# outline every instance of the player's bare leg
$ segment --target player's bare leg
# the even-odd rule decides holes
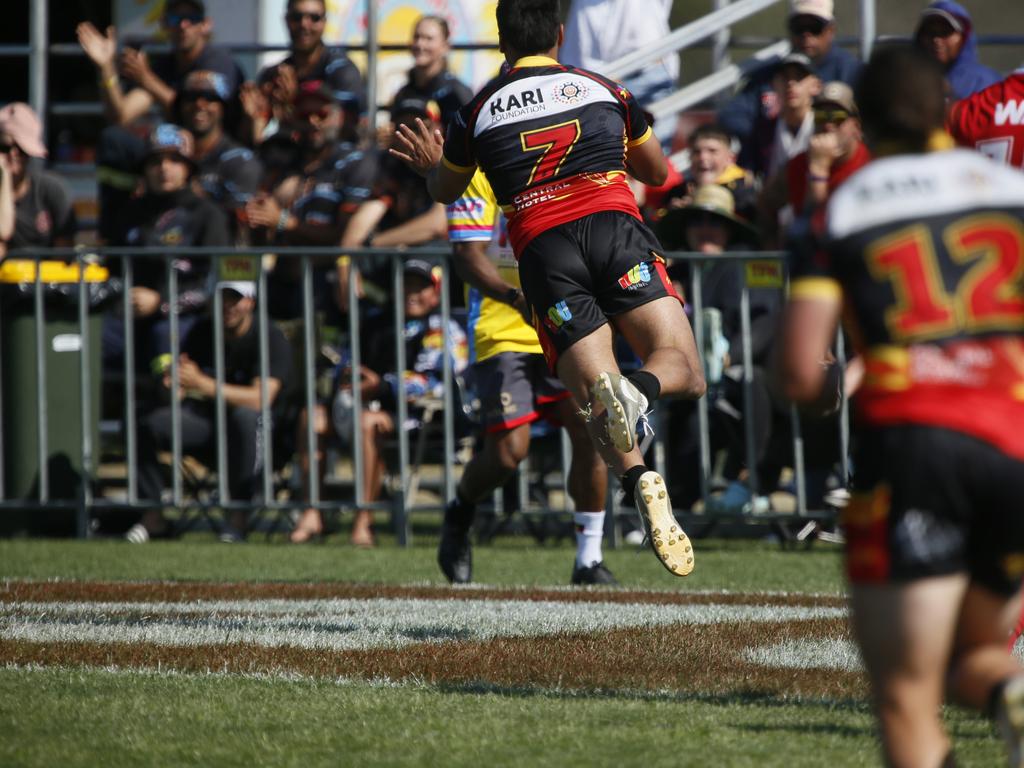
[[[951,747],[939,716],[945,688],[947,667],[952,651],[961,602],[967,588],[967,576],[954,575],[919,580],[906,585],[853,586],[851,593],[853,626],[871,682],[879,722],[886,764],[898,768],[913,766],[941,766]]]
[[[1024,762],[1024,670],[1006,645],[1006,636],[1019,617],[1021,608],[1021,591],[1008,598],[972,584],[968,589],[962,605],[957,630],[953,660],[949,675],[949,692],[962,703],[987,713],[995,719],[1009,750],[1011,766],[1021,766]]]
[[[621,376],[613,353],[611,328],[606,324],[579,340],[558,357],[557,372],[563,383],[587,414],[590,436],[601,457],[621,478],[624,491],[632,496],[647,526],[652,545],[660,561],[672,573],[683,576],[692,571],[694,564],[692,545],[673,515],[671,504],[663,478],[646,467],[635,439],[628,452],[618,449],[609,438],[607,426],[608,413],[597,394],[596,385],[600,375]]]

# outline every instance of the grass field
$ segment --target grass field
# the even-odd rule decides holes
[[[663,571],[650,553],[627,549],[605,553],[623,587],[603,590],[567,590],[572,554],[570,545],[539,547],[522,539],[504,538],[475,551],[475,587],[450,589],[434,566],[434,538],[420,535],[411,549],[355,550],[338,543],[298,548],[277,544],[219,545],[200,535],[191,540],[134,547],[117,542],[0,541],[0,766],[188,765],[422,765],[869,766],[880,764],[863,681],[846,632],[838,550],[820,544],[808,551],[786,551],[768,542],[697,540],[698,566],[691,578],[677,579]],[[1002,751],[987,721],[952,708],[946,714],[961,766],[999,765]]]

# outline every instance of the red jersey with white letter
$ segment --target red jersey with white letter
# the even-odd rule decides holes
[[[949,115],[949,130],[959,145],[975,148],[997,161],[1024,170],[1024,67],[1017,70],[1002,81],[994,84],[954,104]]]
[[[653,135],[638,102],[625,88],[594,73],[561,64],[549,57],[531,56],[518,60],[512,69],[489,82],[449,125],[442,162],[460,173],[478,167],[484,171],[507,218],[512,246],[517,256],[532,238],[551,227],[600,211],[617,210],[641,218],[626,178],[625,149],[645,142]]]

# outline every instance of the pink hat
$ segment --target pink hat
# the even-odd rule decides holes
[[[0,109],[0,133],[7,134],[14,143],[26,154],[33,157],[46,157],[48,153],[46,148],[42,141],[42,126],[35,112],[29,105],[22,102],[13,102]]]

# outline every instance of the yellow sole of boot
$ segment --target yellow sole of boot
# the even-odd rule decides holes
[[[674,517],[664,481],[658,473],[649,471],[640,476],[635,493],[635,501],[646,522],[651,543],[660,563],[670,572],[677,576],[686,576],[693,571],[695,564],[693,547],[688,537]]]

